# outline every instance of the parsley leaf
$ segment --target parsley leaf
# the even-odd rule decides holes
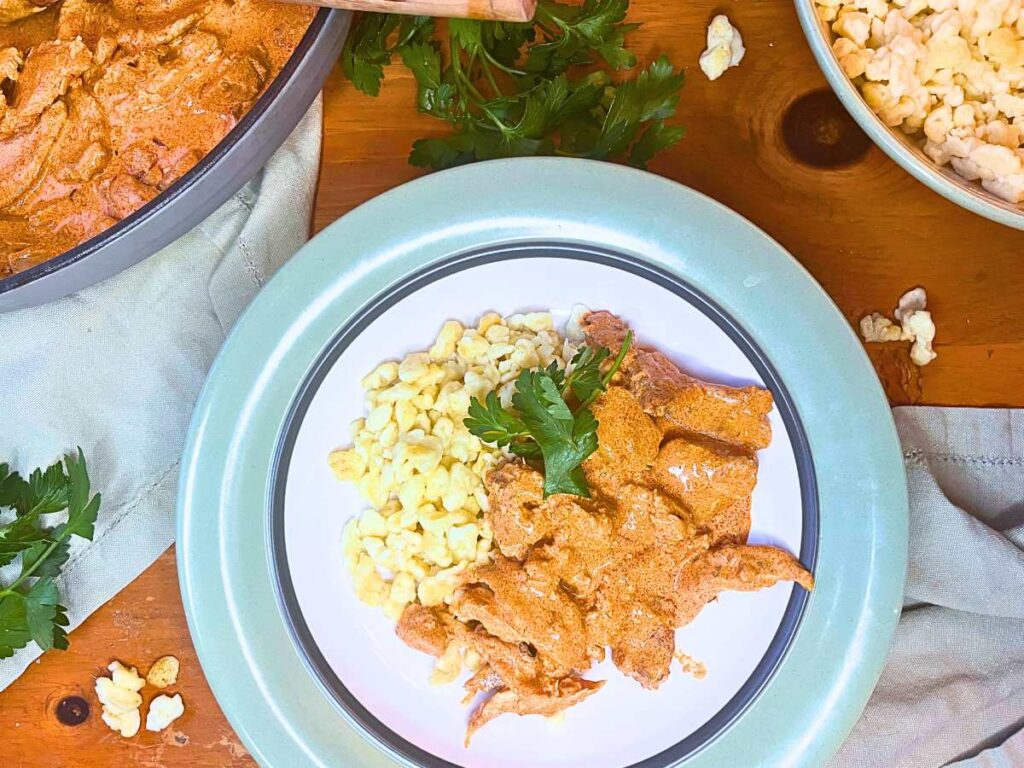
[[[605,114],[597,140],[589,150],[589,157],[601,159],[618,156],[627,151],[644,124],[650,121],[660,121],[674,113],[684,79],[683,72],[676,73],[667,58],[663,54],[633,81],[622,83],[615,91],[612,101]],[[642,160],[651,147],[647,145],[636,151],[637,158]],[[676,133],[674,140],[663,144],[667,147],[682,137],[680,133]]]
[[[685,130],[681,127],[668,125],[661,120],[653,120],[631,148],[628,160],[630,165],[640,168],[646,168],[651,159],[659,152],[673,145],[682,139]]]
[[[440,138],[420,139],[414,142],[408,161],[414,166],[428,168],[451,168],[470,163],[477,159],[477,145],[473,138],[462,135],[456,134],[448,137]]]
[[[25,647],[32,639],[26,615],[25,603],[20,596],[0,599],[0,659],[7,658],[13,655],[14,650]]]
[[[41,578],[36,581],[22,597],[25,605],[26,621],[30,634],[39,647],[45,651],[52,647],[54,642],[54,620],[57,615],[59,595],[56,585],[50,578]]]
[[[25,515],[17,518],[6,526],[0,526],[0,566],[9,564],[23,551],[28,549],[38,541],[39,534],[37,525],[34,517]]]
[[[89,497],[89,480],[84,457],[79,449],[77,460],[71,456],[66,457],[65,464],[68,481],[68,522],[54,530],[56,537],[63,538],[74,535],[91,540],[94,532],[94,527],[101,499],[100,495]]]
[[[533,43],[537,37],[537,30],[534,25],[527,23],[491,22],[469,22],[479,26],[482,46],[481,54],[495,65],[510,74],[515,74],[515,67],[520,58],[520,53],[524,46]]]
[[[473,396],[464,424],[471,432],[485,442],[492,443],[500,447],[508,447],[515,454],[527,459],[539,459],[541,455],[540,449],[523,421],[515,415],[501,406],[494,391],[487,393],[484,402]]]
[[[615,359],[605,372],[600,369],[611,353],[608,349],[581,347],[572,359],[568,373],[553,362],[547,368],[521,371],[516,381],[512,402],[515,412],[503,408],[494,392],[489,392],[484,401],[472,397],[465,425],[471,433],[486,442],[509,448],[513,453],[529,460],[542,460],[544,471],[544,497],[561,492],[589,498],[590,494],[581,463],[598,448],[598,422],[589,407],[601,392],[605,391],[632,343],[631,331],[624,340]],[[579,404],[572,409],[567,398],[571,392]]]
[[[597,422],[590,411],[582,410],[575,416],[569,409],[553,380],[543,371],[526,370],[518,377],[512,401],[522,420],[540,448],[544,464],[544,497],[557,493],[568,493],[583,497],[591,496],[580,464],[598,448]]]
[[[10,472],[9,467],[6,463],[0,463],[0,508],[13,507],[18,503],[25,491],[26,483],[17,473]]]
[[[595,348],[583,346],[577,352],[571,360],[572,371],[567,377],[568,386],[581,403],[589,401],[603,390],[600,365],[611,354],[607,348]]]
[[[580,408],[588,408],[600,394],[606,390],[612,379],[621,366],[627,352],[632,345],[633,337],[632,331],[628,331],[612,364],[606,371],[602,373],[601,366],[611,353],[606,347],[593,348],[585,346],[580,347],[570,362],[571,371],[565,379],[566,383],[562,390],[564,395],[571,391],[578,399]]]
[[[27,482],[5,465],[0,465],[0,514],[5,508],[14,510],[14,519],[0,526],[0,565],[9,564],[20,555],[20,570],[17,577],[5,587],[0,583],[0,658],[6,658],[33,640],[43,651],[53,648],[66,649],[68,620],[65,609],[61,604],[56,580],[68,557],[71,536],[92,539],[100,504],[100,495],[90,495],[90,485],[85,461],[80,448],[76,456],[72,455],[46,469],[33,471]],[[50,527],[40,517],[65,511],[67,515],[63,522]]]
[[[500,405],[496,393],[492,391],[487,394],[483,403],[476,397],[472,398],[467,417],[464,421],[465,426],[475,435],[485,442],[492,443],[500,447],[508,446],[515,440],[529,436],[529,431],[521,420]]]
[[[358,90],[377,96],[386,66],[397,53],[416,79],[418,110],[449,123],[453,130],[448,136],[416,140],[408,160],[415,166],[439,169],[500,157],[552,155],[623,161],[644,168],[654,155],[680,141],[683,129],[664,122],[675,113],[684,79],[663,55],[635,77],[616,83],[602,66],[614,70],[632,69],[638,62],[625,46],[626,36],[640,25],[625,22],[630,0],[583,0],[581,5],[539,0],[533,22],[517,23],[447,19],[447,37],[435,33],[433,19],[382,14],[363,14],[355,25],[342,53],[342,70]],[[572,76],[580,67],[589,72],[583,77]]]
[[[630,0],[586,0],[581,6],[541,0],[538,4],[535,23],[545,30],[550,41],[531,47],[527,55],[525,67],[528,71],[548,76],[563,72],[571,66],[588,65],[594,63],[593,53],[597,53],[613,69],[629,68],[636,65],[636,58],[623,47],[625,35],[640,25],[623,23]]]
[[[45,470],[36,469],[31,474],[28,480],[27,496],[22,500],[22,505],[18,510],[19,514],[50,514],[64,509],[67,505],[67,487],[65,482],[61,463],[57,462]]]
[[[383,66],[391,63],[393,55],[407,45],[428,39],[434,31],[432,18],[419,16],[402,16],[390,14],[364,14],[352,34],[347,38],[341,54],[342,69],[347,78],[360,90],[372,96],[378,95],[384,74]],[[393,44],[388,42],[394,34],[397,38]]]

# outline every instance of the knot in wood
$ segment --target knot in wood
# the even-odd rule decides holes
[[[800,162],[819,168],[835,168],[853,163],[865,155],[870,147],[871,141],[846,111],[836,96],[829,90],[819,90],[805,94],[790,104],[783,116],[782,125],[783,140],[790,153]]]
[[[90,712],[90,707],[88,701],[81,696],[71,695],[63,698],[58,702],[55,708],[55,713],[58,721],[67,726],[77,726],[84,722],[88,719]]]

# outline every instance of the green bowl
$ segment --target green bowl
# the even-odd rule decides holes
[[[1024,207],[1003,200],[987,191],[978,183],[965,180],[948,167],[939,167],[923,153],[916,139],[888,126],[871,110],[858,90],[842,69],[831,47],[833,36],[831,30],[817,15],[814,0],[794,0],[799,20],[812,51],[828,82],[847,110],[871,139],[900,166],[918,180],[953,203],[991,220],[1018,229],[1024,229]]]

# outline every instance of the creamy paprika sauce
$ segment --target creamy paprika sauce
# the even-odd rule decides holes
[[[582,676],[610,650],[614,666],[646,688],[657,689],[669,675],[672,660],[681,658],[675,646],[675,630],[687,624],[722,591],[756,591],[787,580],[812,590],[814,579],[793,555],[777,547],[748,544],[752,495],[757,479],[757,451],[770,445],[772,393],[755,386],[735,388],[702,381],[685,374],[657,349],[640,345],[629,349],[611,387],[594,402],[599,447],[581,465],[592,496],[543,495],[544,478],[538,469],[517,458],[500,465],[487,476],[487,516],[497,549],[489,562],[468,568],[450,604],[430,607],[414,602],[405,608],[395,631],[412,648],[441,657],[454,645],[472,650],[482,663],[465,685],[468,701],[483,695],[469,719],[466,737],[504,713],[554,715],[593,695],[604,683]],[[627,335],[627,324],[609,312],[590,312],[581,323],[589,346],[618,349]],[[686,668],[699,674],[700,668],[684,656]]]
[[[0,279],[39,264],[102,232],[156,197],[190,169],[236,125],[284,65],[300,41],[316,11],[311,7],[247,0],[0,0]]]

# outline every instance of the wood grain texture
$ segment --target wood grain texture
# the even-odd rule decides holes
[[[632,18],[646,23],[630,40],[643,62],[662,52],[687,67],[688,78],[679,112],[688,134],[676,148],[656,160],[651,170],[699,189],[749,218],[791,251],[826,289],[851,324],[870,311],[890,312],[901,292],[915,285],[925,285],[938,327],[938,359],[923,370],[912,367],[903,345],[872,345],[868,351],[892,403],[1024,406],[1024,234],[992,223],[957,208],[912,179],[872,145],[842,168],[821,168],[796,160],[801,146],[785,140],[781,126],[792,103],[827,86],[806,46],[790,3],[785,0],[749,0],[721,5],[703,0],[681,3],[634,0]],[[71,651],[49,653],[0,696],[0,743],[4,768],[120,765],[226,767],[251,765],[202,680],[183,618],[172,555],[168,554],[72,634]],[[413,79],[396,67],[378,99],[358,95],[334,73],[326,87],[324,152],[314,224],[316,231],[364,201],[422,173],[405,162],[414,138],[444,133],[444,126],[415,112]],[[169,734],[120,739],[99,722],[97,713],[76,729],[57,725],[52,705],[68,692],[83,691],[95,707],[91,680],[113,656],[143,666],[167,652],[183,659],[181,687],[189,711]],[[726,12],[742,32],[749,52],[740,66],[712,84],[696,68],[707,21],[716,12]],[[828,349],[807,350],[828,366]],[[795,311],[791,323],[805,322]]]
[[[74,633],[69,651],[48,653],[0,696],[0,766],[6,768],[109,768],[120,765],[153,768],[180,765],[195,768],[221,768],[256,765],[222,715],[202,673],[191,642],[177,585],[173,547],[130,585],[85,622]],[[150,700],[161,693],[180,693],[185,703],[186,713],[161,733],[149,733],[144,728],[132,739],[123,739],[100,720],[100,707],[93,690],[96,676],[110,674],[105,668],[112,658],[137,667],[142,675],[153,661],[167,653],[179,657],[181,668],[177,683],[162,692],[148,686],[141,691],[144,698],[143,714]],[[90,716],[78,726],[61,725],[54,711],[63,697],[78,695],[90,702]]]

